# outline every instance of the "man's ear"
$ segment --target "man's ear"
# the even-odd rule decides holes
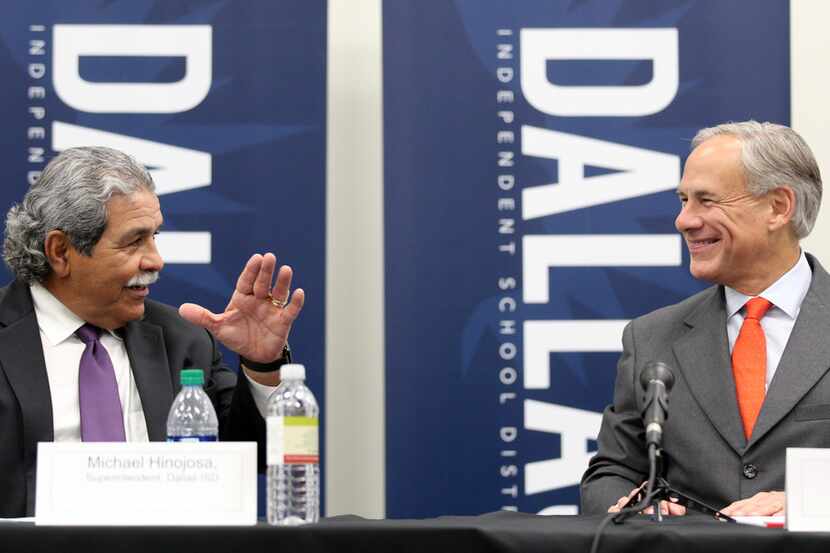
[[[72,247],[66,234],[60,230],[53,230],[48,233],[44,242],[44,251],[54,275],[59,278],[69,276],[70,272],[70,251]]]
[[[788,186],[781,186],[772,190],[767,194],[771,209],[771,213],[768,222],[768,227],[771,232],[776,231],[783,227],[787,226],[793,218],[796,207],[796,196],[794,190]]]

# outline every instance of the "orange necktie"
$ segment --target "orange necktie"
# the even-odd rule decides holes
[[[763,329],[759,321],[772,305],[768,300],[756,296],[745,304],[745,317],[733,349],[732,356],[733,373],[736,386],[738,404],[746,438],[750,437],[764,399],[765,391],[766,361],[766,343]]]

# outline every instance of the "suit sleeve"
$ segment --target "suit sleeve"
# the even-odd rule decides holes
[[[265,423],[258,410],[246,378],[241,378],[224,363],[221,353],[213,336],[207,332],[212,350],[211,355],[211,371],[206,383],[206,391],[214,406],[219,420],[219,440],[224,441],[252,441],[258,443],[258,467],[261,472],[265,470]]]
[[[591,460],[581,482],[581,513],[586,514],[606,513],[608,508],[646,479],[648,470],[648,459],[645,447],[645,432],[641,418],[638,398],[634,320],[625,327],[623,334],[623,351],[618,364],[613,403],[604,410],[598,441],[598,452]]]
[[[225,420],[224,436],[220,425],[220,439],[227,441],[253,441],[258,443],[257,451],[258,470],[264,473],[266,466],[266,428],[265,421],[259,411],[253,398],[248,380],[243,376],[239,376],[227,416]]]

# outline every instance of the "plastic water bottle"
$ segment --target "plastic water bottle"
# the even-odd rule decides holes
[[[274,525],[295,525],[317,522],[319,518],[320,477],[319,466],[319,409],[313,394],[305,385],[305,366],[297,364],[285,364],[280,369],[281,383],[270,399],[267,411],[267,477],[268,523]]]
[[[181,390],[175,398],[167,419],[167,442],[187,442],[218,441],[218,420],[213,406],[209,398],[202,388],[204,384],[204,372],[200,369],[188,369],[180,371]]]

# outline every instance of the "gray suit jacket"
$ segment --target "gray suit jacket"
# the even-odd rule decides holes
[[[806,255],[813,272],[813,279],[749,440],[745,439],[738,410],[726,332],[726,313],[723,286],[714,286],[682,302],[632,320],[623,333],[623,353],[619,361],[613,404],[604,411],[597,451],[581,481],[582,513],[601,513],[647,478],[648,466],[641,419],[642,399],[638,378],[647,362],[662,360],[674,368],[675,384],[670,396],[669,417],[664,428],[664,450],[668,457],[666,476],[672,487],[719,508],[762,491],[784,490],[785,451],[787,447],[830,447],[830,276],[812,256]]]
[[[224,365],[214,339],[208,332],[185,321],[174,308],[147,299],[144,320],[127,323],[124,332],[125,344],[142,404],[150,441],[166,440],[166,419],[173,400],[179,389],[179,372],[185,368],[203,368],[206,376],[205,388],[215,407],[220,421],[220,440],[259,441],[260,468],[264,468],[264,422],[257,410],[246,379],[237,379],[236,374]],[[37,442],[53,440],[53,417],[50,392],[37,321],[28,285],[16,281],[0,291],[0,517],[30,516],[34,513]]]

